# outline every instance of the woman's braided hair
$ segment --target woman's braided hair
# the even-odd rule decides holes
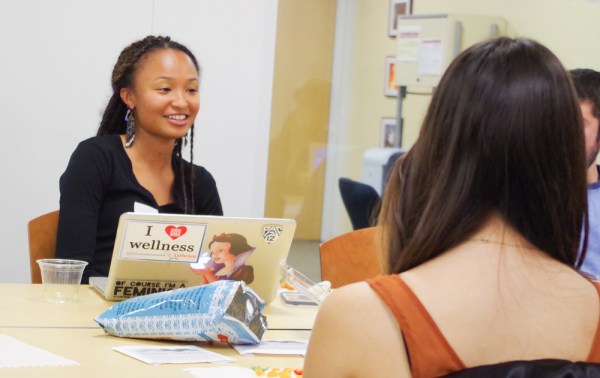
[[[148,36],[143,39],[135,42],[126,47],[121,53],[113,69],[111,80],[112,94],[104,111],[97,135],[124,134],[126,130],[125,116],[127,111],[127,106],[120,97],[120,89],[125,88],[132,88],[134,76],[142,61],[149,53],[159,49],[173,49],[185,53],[191,60],[200,76],[200,68],[195,57],[188,48],[172,40],[167,36]],[[185,213],[195,213],[194,192],[193,145],[194,135],[194,125],[192,125],[189,138],[190,144],[190,164],[186,164],[182,156],[182,145],[187,145],[187,137],[176,140],[173,156],[173,167],[176,177],[180,177],[182,187]]]

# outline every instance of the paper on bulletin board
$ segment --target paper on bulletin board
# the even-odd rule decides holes
[[[397,55],[396,60],[402,62],[417,62],[419,57],[419,49],[421,42],[420,37],[421,31],[420,25],[404,25],[399,27],[397,37],[398,41],[397,48]]]
[[[441,39],[425,39],[421,41],[419,53],[419,74],[426,76],[442,76],[442,63],[443,45]]]

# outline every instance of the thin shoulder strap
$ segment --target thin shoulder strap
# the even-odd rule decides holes
[[[600,363],[600,316],[599,316],[594,338],[589,354],[586,360],[588,362],[593,362]],[[598,292],[599,302],[600,300],[600,282],[596,281],[592,281],[592,283],[595,287]]]
[[[399,325],[407,347],[413,377],[430,377],[443,375],[466,367],[452,348],[420,301],[404,281],[397,275],[389,275],[375,278],[367,281],[370,286],[391,310]]]

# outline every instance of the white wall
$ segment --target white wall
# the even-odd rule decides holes
[[[338,186],[338,178],[343,177],[349,177],[346,167],[346,156],[353,153],[350,135],[353,132],[346,127],[351,123],[350,116],[350,98],[353,88],[352,77],[355,36],[357,9],[355,0],[338,0],[337,4],[332,83],[330,106],[330,115],[328,129],[327,161],[325,177],[325,187],[323,197],[323,215],[321,231],[321,240],[327,240],[337,235],[350,231],[352,227],[346,210],[342,202]]]
[[[203,68],[200,112],[196,124],[195,162],[208,168],[216,178],[226,215],[245,216],[263,216],[277,7],[277,0],[127,0],[10,0],[0,2],[0,44],[2,55],[0,62],[0,126],[4,135],[0,140],[1,178],[0,235],[2,239],[0,282],[30,282],[26,224],[29,219],[58,208],[58,181],[77,142],[95,134],[103,110],[110,95],[110,74],[119,52],[129,43],[149,34],[168,35],[187,46],[194,52]]]

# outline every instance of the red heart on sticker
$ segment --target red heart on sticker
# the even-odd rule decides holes
[[[174,240],[184,235],[187,231],[187,227],[183,226],[178,226],[168,225],[170,226],[165,227],[165,231],[168,236],[173,240]]]

